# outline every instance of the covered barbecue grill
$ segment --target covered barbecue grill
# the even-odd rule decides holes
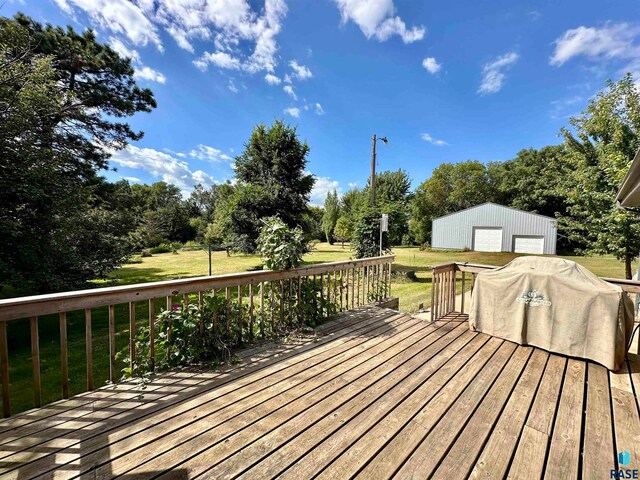
[[[633,303],[620,287],[602,280],[585,268],[571,261],[558,258],[536,257],[521,257],[500,268],[478,273],[472,297],[469,318],[471,329],[522,344],[535,346],[552,352],[595,361],[612,370],[617,370],[622,364],[631,339],[633,324]]]

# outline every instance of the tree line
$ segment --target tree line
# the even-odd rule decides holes
[[[377,174],[375,203],[370,203],[370,185],[344,193],[330,192],[323,207],[308,205],[315,178],[306,171],[310,146],[299,139],[295,128],[281,121],[256,126],[234,164],[235,181],[197,188],[185,199],[176,186],[160,182],[149,185],[107,181],[103,175],[111,152],[142,138],[143,132],[134,131],[124,120],[137,113],[149,113],[157,106],[152,91],[137,85],[131,61],[97,40],[93,32],[43,25],[19,13],[15,18],[0,18],[0,228],[0,295],[57,291],[83,286],[125,263],[133,253],[167,244],[192,242],[242,252],[255,252],[264,220],[278,216],[290,228],[301,227],[306,240],[349,241],[356,257],[378,254],[378,223],[381,213],[388,213],[390,228],[382,247],[430,243],[432,219],[488,200],[558,218],[561,248],[586,253],[611,253],[625,262],[630,277],[631,261],[640,251],[639,217],[617,209],[612,201],[638,147],[640,120],[640,95],[630,74],[615,84],[610,82],[562,132],[563,144],[521,151],[513,160],[483,164],[474,160],[442,164],[412,192],[410,176],[402,170]]]

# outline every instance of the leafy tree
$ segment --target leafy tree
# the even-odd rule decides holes
[[[573,132],[566,128],[562,130],[569,164],[565,187],[568,203],[568,216],[562,218],[561,222],[571,237],[587,242],[583,252],[599,254],[612,254],[625,263],[625,274],[627,279],[632,278],[631,263],[640,251],[640,216],[618,209],[614,202],[615,195],[640,145],[640,92],[634,83],[633,77],[629,74],[616,83],[608,82],[607,88],[596,95],[581,114],[570,119]]]
[[[323,241],[325,237],[322,224],[324,214],[324,210],[322,207],[314,206],[309,206],[308,211],[303,216],[302,227],[306,237],[310,241],[312,240]]]
[[[334,236],[337,240],[341,242],[342,249],[344,247],[344,242],[350,240],[352,235],[352,227],[351,222],[349,218],[345,216],[341,216],[337,221],[333,232]]]
[[[443,163],[434,170],[431,177],[418,186],[414,194],[410,208],[409,228],[415,240],[420,243],[427,242],[431,240],[431,219],[471,207],[495,199],[495,192],[486,168],[481,162],[468,160],[457,164]]]
[[[309,198],[315,179],[305,171],[309,149],[308,145],[298,139],[296,129],[280,121],[275,121],[269,129],[263,124],[255,127],[243,153],[235,159],[235,171],[238,184],[219,198],[214,218],[215,230],[224,235],[224,239],[238,251],[249,252],[255,251],[262,218],[277,216],[289,227],[300,226],[303,222],[303,216],[306,212]]]
[[[0,239],[0,284],[13,286],[29,291],[51,291],[76,286],[117,266],[126,258],[129,232],[121,215],[115,215],[109,201],[102,198],[106,190],[96,171],[107,166],[109,151],[125,147],[128,141],[139,139],[143,133],[134,131],[120,119],[141,111],[149,111],[156,106],[151,91],[137,87],[129,60],[121,58],[107,46],[98,43],[91,30],[79,35],[74,30],[43,26],[21,14],[14,19],[0,18],[0,194],[2,235]]]
[[[376,190],[375,188],[376,204],[378,206],[397,203],[405,205],[410,201],[411,195],[411,181],[406,171],[400,169],[396,171],[386,171],[376,174]],[[370,179],[364,191],[364,194],[368,199],[370,195]]]
[[[340,215],[340,204],[336,189],[333,193],[329,191],[325,200],[323,221],[322,221],[324,233],[328,242],[332,245],[334,239],[333,234],[337,221]]]
[[[351,246],[356,258],[361,258],[374,257],[380,255],[380,228],[379,224],[381,215],[379,210],[374,207],[368,207],[360,212],[353,227],[352,244]],[[382,249],[384,253],[389,251],[388,238],[386,234],[383,237]]]

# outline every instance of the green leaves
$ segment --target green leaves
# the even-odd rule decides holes
[[[283,221],[276,217],[272,217],[263,221],[264,224],[258,238],[258,249],[263,258],[264,264],[269,270],[282,270],[294,268],[300,265],[303,255],[310,250],[308,245],[300,228],[290,229]]]

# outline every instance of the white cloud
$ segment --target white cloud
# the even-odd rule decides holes
[[[141,181],[141,179],[137,177],[129,176],[125,177],[122,177],[122,179],[127,181],[131,183],[140,183]]]
[[[284,92],[288,94],[293,100],[297,100],[297,96],[295,92],[293,87],[290,85],[285,85],[283,88]]]
[[[201,57],[193,61],[194,65],[202,71],[206,71],[210,63],[220,68],[225,69],[236,70],[241,68],[241,63],[239,59],[233,57],[229,54],[225,52],[217,52],[213,53],[205,52]]]
[[[438,73],[441,69],[442,65],[438,63],[434,57],[427,57],[423,59],[422,65],[429,73],[434,74]]]
[[[320,103],[316,103],[314,106],[315,112],[317,115],[324,115],[324,110]]]
[[[433,138],[430,134],[426,133],[422,133],[421,136],[422,140],[437,146],[445,146],[449,144],[446,141],[438,139]]]
[[[232,79],[230,79],[228,83],[228,88],[231,92],[236,93],[238,92],[238,89]]]
[[[74,15],[77,9],[83,10],[93,22],[102,28],[111,32],[124,35],[136,46],[145,46],[149,44],[155,45],[158,50],[162,51],[163,49],[157,27],[148,17],[140,6],[127,0],[55,0],[56,4],[65,12],[70,15]]]
[[[300,112],[299,108],[294,107],[290,107],[285,109],[284,108],[284,113],[296,118],[299,118],[300,114]]]
[[[196,149],[192,149],[189,153],[189,156],[201,160],[205,160],[213,162],[230,161],[231,157],[225,154],[219,149],[210,146],[199,144]]]
[[[175,185],[182,189],[190,189],[199,183],[208,186],[214,183],[213,178],[209,175],[201,170],[192,171],[187,162],[181,161],[166,153],[150,148],[142,148],[130,145],[124,149],[117,151],[112,151],[111,161],[116,164],[125,167],[143,170],[149,173],[153,177]]]
[[[136,78],[156,82],[161,84],[165,84],[166,80],[165,75],[147,66],[143,66],[143,67],[135,69],[134,76]]]
[[[324,205],[328,192],[332,192],[335,190],[341,195],[341,189],[338,181],[332,180],[328,177],[315,177],[315,181],[316,180],[310,195],[310,204],[320,206]]]
[[[141,61],[140,55],[138,51],[134,49],[129,48],[122,40],[116,37],[110,37],[109,40],[110,47],[115,51],[122,57],[126,57],[131,59],[133,63],[140,63]]]
[[[356,188],[358,185],[358,183],[356,182],[349,182],[348,185],[350,189]]]
[[[477,93],[486,94],[498,93],[503,87],[506,77],[504,71],[516,63],[520,57],[516,52],[511,52],[499,57],[483,66],[483,75],[481,84]]]
[[[295,60],[290,61],[289,64],[293,71],[292,77],[299,80],[305,80],[310,78],[313,76],[312,73],[308,67],[301,65]]]
[[[640,28],[626,23],[609,23],[600,28],[582,26],[565,31],[555,42],[555,49],[550,59],[550,64],[560,66],[572,58],[578,56],[584,56],[593,60],[617,58],[640,58],[640,46],[634,45],[634,41],[640,34]]]
[[[335,0],[340,11],[343,23],[351,20],[357,25],[368,39],[375,38],[379,41],[385,41],[393,35],[399,35],[405,44],[411,43],[420,40],[424,37],[426,31],[423,26],[415,27],[408,29],[402,19],[398,16],[394,16],[396,11],[393,0]]]
[[[619,73],[624,74],[631,71],[637,81],[636,85],[640,88],[640,25],[634,25],[627,23],[614,23],[610,22],[601,27],[588,27],[582,26],[565,31],[555,42],[555,49],[549,61],[550,65],[561,66],[566,62],[576,57],[584,57],[597,64],[591,68],[600,74],[606,74],[608,62],[615,61],[620,66]]]
[[[277,76],[274,75],[270,73],[269,73],[264,76],[266,82],[270,85],[278,85],[281,83],[281,79]]]
[[[54,0],[61,9],[72,16],[79,10],[84,11],[97,27],[126,36],[136,47],[152,44],[162,51],[159,29],[163,29],[175,40],[179,47],[194,53],[193,40],[211,40],[215,48],[206,52],[193,63],[204,71],[209,64],[221,68],[232,68],[254,73],[261,71],[273,72],[277,63],[277,38],[288,10],[285,0],[265,0],[262,10],[253,9],[251,0]]]
[[[292,82],[291,76],[289,74],[285,74],[284,79],[284,83],[286,83],[291,84]]]

